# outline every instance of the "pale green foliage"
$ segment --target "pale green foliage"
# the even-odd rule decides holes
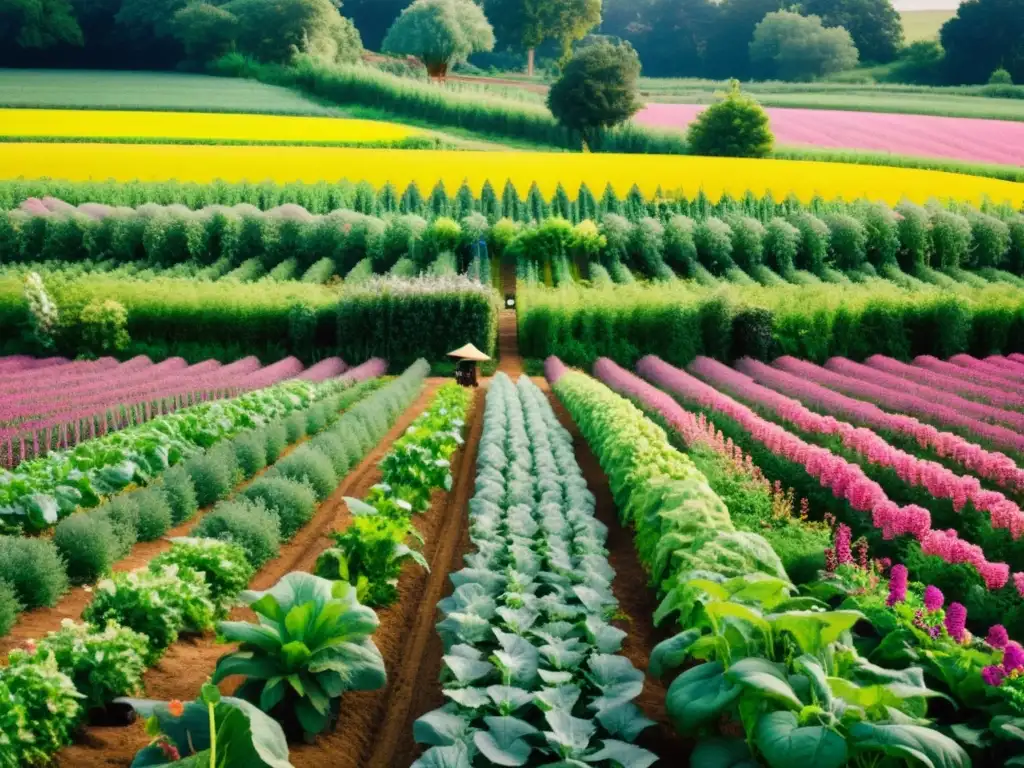
[[[97,299],[91,302],[82,310],[79,320],[83,342],[87,351],[96,355],[115,353],[126,349],[131,339],[127,330],[128,314],[126,308],[118,302],[110,299],[102,301]]]
[[[495,42],[493,30],[479,6],[469,0],[415,0],[393,24],[383,42],[383,50],[388,53],[410,55],[420,58],[432,76],[445,77],[451,64],[465,60],[471,53],[492,50]]]
[[[36,341],[44,348],[51,348],[54,343],[54,337],[59,319],[59,310],[47,292],[40,275],[36,272],[30,272],[25,280],[24,296],[28,305],[29,322],[32,335]]]
[[[785,80],[808,80],[851,69],[857,65],[858,53],[849,33],[841,27],[824,27],[819,16],[805,16],[789,11],[778,11],[766,15],[756,28],[749,48],[751,63],[764,69],[767,76]]]

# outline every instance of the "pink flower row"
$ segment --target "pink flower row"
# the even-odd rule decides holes
[[[771,412],[804,432],[839,436],[846,448],[862,456],[870,463],[890,468],[907,484],[926,489],[932,496],[951,500],[957,512],[969,501],[977,509],[988,514],[995,528],[1008,529],[1015,540],[1024,532],[1024,514],[1017,505],[999,492],[984,490],[976,477],[956,474],[941,464],[921,459],[894,447],[869,429],[855,427],[849,423],[815,413],[797,401],[756,383],[752,378],[709,358],[699,357],[688,368],[707,382]]]
[[[42,368],[65,364],[69,362],[66,358],[55,357],[45,358],[35,358],[24,355],[13,355],[15,356],[0,357],[0,377],[10,374],[30,370],[37,370]]]
[[[1003,588],[1009,578],[1009,567],[1004,563],[994,563],[987,561],[981,548],[959,539],[956,531],[931,530],[929,511],[917,505],[900,506],[890,500],[879,485],[866,477],[860,467],[850,463],[821,447],[810,445],[778,425],[760,417],[750,409],[685,372],[669,365],[656,357],[647,356],[638,363],[637,370],[645,378],[663,388],[733,419],[759,442],[773,452],[801,466],[824,487],[829,488],[835,497],[847,501],[857,512],[871,512],[873,525],[888,539],[907,534],[915,536],[926,554],[936,555],[951,563],[969,563],[977,570],[989,589]]]
[[[1024,408],[1024,395],[1012,393],[1000,388],[973,383],[958,377],[932,371],[912,365],[881,355],[875,355],[864,360],[865,365],[880,371],[940,390],[956,393],[992,404],[1015,408]]]
[[[943,432],[910,416],[888,413],[874,404],[845,396],[810,381],[805,377],[792,374],[753,360],[744,360],[737,364],[737,368],[760,383],[796,398],[815,409],[844,417],[856,423],[909,437],[922,447],[932,450],[940,456],[952,459],[975,475],[985,478],[1011,491],[1024,491],[1024,472],[1007,456],[1001,453],[988,451],[950,432]]]
[[[548,382],[553,386],[569,370],[558,357],[553,355],[547,358],[544,364],[545,376]]]
[[[115,368],[121,365],[116,359],[108,357],[92,361],[75,361],[44,368],[38,372],[32,369],[18,371],[8,375],[0,376],[0,394],[15,394],[25,389],[42,385],[48,388],[55,387],[67,382],[74,382],[103,371]],[[128,363],[139,364],[143,363],[134,363],[134,359]],[[149,361],[144,356],[142,361]]]
[[[1021,376],[1012,362],[1007,362],[995,355],[982,361],[967,354],[961,354],[950,357],[949,362],[959,365],[969,370],[975,370],[1012,380],[1020,380]]]
[[[1008,378],[969,368],[936,358],[929,355],[922,355],[913,360],[914,367],[923,368],[936,373],[940,373],[961,381],[984,385],[998,389],[1009,394],[1016,393],[1018,389],[1017,385]]]
[[[1023,366],[1024,366],[1024,354],[1016,353],[1012,353],[1006,358]]]
[[[1003,369],[1011,373],[1015,378],[1024,380],[1024,365],[1010,357],[996,355],[992,355],[984,359],[985,362]]]
[[[777,368],[814,381],[826,387],[860,398],[866,398],[889,410],[895,410],[916,415],[927,420],[958,427],[987,440],[996,445],[1016,451],[1024,451],[1024,435],[1002,426],[988,424],[962,414],[956,409],[941,405],[935,401],[898,391],[870,382],[847,376],[789,356],[775,359],[773,365]]]
[[[1024,432],[1024,414],[1006,410],[960,397],[954,394],[942,391],[930,386],[914,383],[896,375],[840,357],[833,357],[825,363],[825,368],[833,372],[889,389],[897,393],[911,394],[926,401],[941,402],[942,406],[973,417],[981,421],[1007,426]]]

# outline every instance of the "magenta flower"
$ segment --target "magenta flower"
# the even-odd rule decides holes
[[[1005,649],[1009,641],[1008,633],[1003,625],[993,625],[989,630],[986,641],[990,646],[996,649]]]
[[[924,596],[924,601],[925,607],[928,612],[933,612],[942,608],[944,604],[944,595],[937,587],[930,585],[925,589]]]
[[[902,564],[897,564],[891,568],[889,587],[890,591],[887,601],[887,606],[892,606],[905,600],[907,588],[907,568]]]
[[[1010,640],[1004,648],[1003,663],[1003,670],[1007,673],[1024,668],[1024,650],[1019,643]]]
[[[965,635],[965,629],[967,614],[966,608],[961,603],[953,602],[946,611],[945,622],[946,628],[949,635],[958,642],[962,642]],[[1024,656],[1022,656],[1022,665],[1024,665]]]
[[[1005,675],[1001,667],[997,666],[988,666],[983,669],[981,675],[986,684],[993,687],[998,687],[1001,683]]]
[[[852,565],[854,562],[851,549],[851,540],[852,536],[850,527],[845,524],[840,524],[836,533],[835,540],[835,546],[836,556],[840,565]]]

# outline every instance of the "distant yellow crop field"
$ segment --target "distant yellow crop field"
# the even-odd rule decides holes
[[[450,191],[466,180],[476,193],[489,180],[499,195],[506,180],[511,180],[523,196],[534,181],[548,197],[560,182],[572,196],[584,181],[597,197],[609,182],[622,195],[635,183],[648,196],[657,190],[694,196],[702,190],[714,200],[726,193],[739,198],[749,190],[758,196],[771,192],[777,199],[792,193],[805,201],[817,195],[827,198],[867,198],[895,204],[904,197],[920,203],[936,197],[978,202],[984,198],[1024,205],[1024,184],[945,172],[892,167],[802,161],[680,156],[371,149],[360,148],[113,144],[18,144],[0,144],[0,178],[48,178],[71,180],[161,181],[173,179],[203,183],[215,181],[367,181],[376,186],[390,182],[401,188],[415,180],[425,196],[440,179]]]
[[[61,137],[119,139],[223,141],[326,142],[348,143],[397,141],[422,134],[419,130],[400,124],[359,119],[248,114],[46,109],[0,109],[0,135],[8,137]]]

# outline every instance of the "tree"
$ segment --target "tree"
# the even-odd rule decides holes
[[[890,0],[803,0],[802,10],[804,14],[820,16],[824,25],[831,27],[842,27],[849,32],[857,49],[861,60],[880,63],[887,63],[896,59],[903,46],[903,27],[901,18]]]
[[[83,37],[72,6],[69,0],[3,0],[0,4],[0,45],[16,45],[21,48],[48,48],[61,43],[79,46],[83,45]]]
[[[968,0],[959,6],[957,14],[943,25],[940,35],[942,45],[946,52],[946,69],[949,81],[960,83],[984,83],[997,68],[1004,68],[1014,82],[1024,82],[1024,0]]]
[[[232,0],[221,8],[238,19],[236,45],[238,50],[263,61],[283,63],[290,61],[296,53],[304,53],[329,62],[356,60],[362,48],[357,32],[351,22],[340,15],[337,5],[330,0]]]
[[[533,76],[535,48],[548,40],[556,40],[560,46],[563,62],[570,57],[572,43],[581,39],[601,23],[601,0],[484,0],[485,10],[495,26],[499,38],[504,44],[525,49],[528,55],[527,73]]]
[[[732,80],[728,91],[721,100],[705,109],[689,127],[687,136],[690,152],[699,155],[745,157],[765,157],[771,152],[774,142],[774,137],[770,129],[768,116],[759,103],[741,92],[738,81]]]
[[[742,80],[750,78],[749,46],[756,27],[767,14],[780,10],[783,6],[783,0],[724,0],[717,5],[715,21],[707,41],[703,72],[707,77],[732,77]]]
[[[845,29],[823,27],[820,17],[802,15],[787,11],[779,11],[767,15],[757,26],[749,46],[750,58],[757,76],[767,79],[796,80],[807,80],[856,67],[858,54],[849,33]]]
[[[896,62],[890,68],[887,80],[893,82],[908,83],[924,85],[940,85],[944,79],[944,61],[945,53],[938,41],[932,40],[914,41],[905,48]]]
[[[641,105],[638,99],[637,82],[641,67],[635,51],[627,44],[614,44],[607,42],[599,42],[578,52],[565,68],[562,75],[549,91],[547,104],[561,124],[580,133],[587,144],[598,146],[602,132],[629,119],[638,111]]]
[[[176,13],[186,5],[185,0],[123,0],[116,17],[117,25],[127,34],[130,39],[141,47],[147,45],[149,41],[171,38],[174,34],[174,24],[173,19]]]
[[[238,31],[238,17],[224,9],[204,2],[191,4],[180,10],[174,16],[174,34],[181,41],[189,60],[199,63],[211,61],[229,52],[235,47]]]
[[[493,29],[479,6],[469,0],[417,0],[405,9],[389,30],[383,42],[383,50],[387,53],[415,56],[421,60],[432,77],[444,78],[452,64],[464,60],[473,52],[493,50],[495,40]]]
[[[408,4],[408,0],[344,0],[344,14],[351,18],[359,32],[363,42],[368,50],[377,51],[381,50],[382,43],[387,31]]]

